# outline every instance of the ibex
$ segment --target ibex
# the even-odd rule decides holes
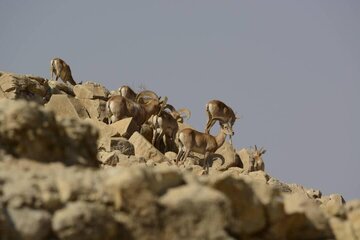
[[[231,136],[234,134],[231,125],[228,123],[220,123],[221,128],[217,136],[213,136],[209,134],[200,132],[190,128],[186,128],[177,133],[177,141],[179,149],[176,161],[177,166],[180,160],[181,164],[186,160],[189,155],[191,151],[202,154],[204,154],[204,168],[205,172],[208,172],[209,166],[208,167],[209,160],[218,148],[222,146],[225,141],[227,135]]]
[[[128,86],[125,85],[119,88],[120,96],[121,96],[125,97],[134,101],[136,100],[137,94]]]
[[[153,130],[153,134],[152,143],[155,147],[159,149],[160,147],[160,141],[163,140],[165,148],[165,152],[171,150],[172,144],[175,140],[176,134],[177,133],[179,128],[178,123],[178,122],[169,112],[165,111],[162,111],[158,114],[152,115],[148,120],[147,122],[149,123]]]
[[[162,101],[153,91],[144,91],[139,93],[135,102],[125,97],[119,95],[110,97],[106,104],[106,110],[108,111],[108,115],[113,115],[109,119],[109,124],[128,117],[132,117],[139,127],[153,114],[158,114],[165,104],[167,100],[166,96]],[[146,101],[140,100],[144,98],[150,98]]]
[[[59,58],[55,58],[51,60],[50,73],[51,71],[51,80],[53,79],[53,75],[54,73],[57,81],[59,77],[66,83],[68,82],[73,85],[76,85],[76,83],[73,78],[71,72],[69,65],[65,63],[65,61]]]
[[[191,114],[190,110],[186,108],[183,108],[176,110],[172,105],[168,104],[164,107],[170,110],[170,113],[174,119],[175,119],[179,122],[182,123],[184,122],[184,118],[189,119],[191,115]]]
[[[266,150],[263,148],[258,149],[256,145],[255,144],[254,151],[252,151],[253,155],[254,163],[254,169],[256,170],[260,170],[264,171],[265,170],[264,161],[262,159],[262,155],[265,154]]]
[[[205,133],[209,133],[211,128],[215,123],[217,120],[222,123],[229,123],[232,127],[234,123],[237,118],[235,114],[231,108],[224,103],[218,100],[212,100],[207,103],[206,107],[206,111],[208,115],[208,121],[206,125],[205,132]]]

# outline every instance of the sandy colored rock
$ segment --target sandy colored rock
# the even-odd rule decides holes
[[[236,152],[236,151],[233,147],[229,142],[225,141],[223,145],[218,149],[217,149],[215,153],[218,154],[220,154],[224,159],[224,161],[223,164],[221,159],[214,160],[212,167],[218,170],[222,170],[223,171],[229,168],[230,167],[239,167],[241,166],[240,159]]]
[[[51,215],[47,211],[41,210],[36,210],[27,208],[23,208],[19,209],[8,208],[7,211],[9,224],[6,226],[10,228],[8,230],[10,237],[9,239],[18,239],[31,240],[36,239],[43,240],[48,239],[51,232]]]
[[[78,202],[68,203],[65,208],[62,209],[55,212],[52,225],[54,232],[59,239],[74,240],[82,239],[95,240],[102,239],[106,240],[115,239],[118,233],[118,227],[116,222],[112,216],[104,206],[87,202]]]
[[[24,75],[9,73],[4,72],[0,77],[0,88],[2,91],[2,95],[9,99],[24,99],[34,101],[43,104],[47,101],[51,93],[50,88],[47,82],[44,78],[39,77],[30,75]]]
[[[65,94],[69,95],[73,97],[75,96],[73,89],[74,86],[73,85],[64,83],[60,81],[50,80],[49,79],[48,83],[51,90],[51,94]]]
[[[88,113],[90,118],[95,119],[102,122],[107,118],[106,109],[106,101],[99,99],[79,99],[81,104],[83,105]]]
[[[97,83],[91,82],[86,82],[82,84],[74,86],[74,88],[73,89],[75,94],[78,99],[102,99],[104,100],[108,98],[109,92],[105,87]]]
[[[151,159],[157,162],[169,161],[165,156],[150,143],[139,133],[138,132],[134,132],[132,136],[130,137],[129,142],[133,144],[135,149],[135,156],[145,158],[146,160]]]
[[[315,201],[310,199],[306,196],[300,193],[296,193],[292,194],[284,194],[284,209],[287,216],[273,225],[273,232],[278,239],[324,239],[331,238],[333,235],[330,228],[329,221],[326,216],[323,212],[318,206]]]
[[[266,219],[265,210],[261,202],[257,197],[250,185],[243,180],[234,178],[226,174],[210,178],[210,186],[219,191],[223,193],[230,201],[232,208],[232,218],[230,226],[230,230],[234,235],[239,236],[244,234],[249,235],[254,233],[259,232],[265,228],[266,224]]]
[[[217,239],[232,239],[225,230],[229,226],[230,210],[230,203],[226,197],[219,192],[204,186],[193,184],[169,190],[165,195],[161,197],[159,201],[164,210],[161,215],[163,222],[162,239]]]
[[[19,101],[15,101],[4,99],[0,101],[0,148],[13,156],[28,158],[43,162],[52,162],[57,161],[62,162],[67,165],[79,164],[89,166],[97,166],[96,153],[97,155],[96,143],[98,136],[97,131],[89,125],[75,119],[64,119],[58,122],[52,112],[48,111],[41,106],[33,102]]]
[[[241,150],[237,152],[241,160],[243,167],[244,171],[249,172],[256,170],[254,168],[255,161],[250,155],[247,149],[241,149]]]
[[[331,218],[329,222],[334,235],[336,238],[337,239],[355,240],[358,239],[355,235],[355,234],[351,226],[350,222],[340,218],[334,218]]]
[[[355,236],[359,239],[360,239],[360,200],[353,200],[351,201],[346,203],[346,207],[347,211],[348,219],[350,223],[353,230]]]
[[[52,111],[59,117],[63,117],[81,119],[89,118],[89,115],[86,110],[82,105],[79,100],[74,98],[67,95],[52,95],[49,101],[45,106],[45,108]]]
[[[132,117],[123,119],[120,120],[115,122],[110,125],[116,132],[119,136],[123,137],[128,138],[132,136],[134,132],[139,130],[137,125],[133,119]]]
[[[117,150],[121,152],[122,154],[127,155],[135,155],[135,152],[134,145],[127,140],[126,138],[120,137],[112,137],[110,140],[110,151],[114,151]]]

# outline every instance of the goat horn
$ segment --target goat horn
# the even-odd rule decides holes
[[[136,102],[138,102],[140,98],[149,97],[154,99],[158,99],[157,93],[156,95],[153,91],[147,90],[145,90],[137,94],[136,98]]]
[[[191,117],[191,111],[189,109],[185,108],[182,108],[177,111],[180,113],[186,114],[185,115],[187,120],[188,119]]]
[[[176,109],[170,104],[165,104],[167,105],[163,108],[166,109],[166,108],[169,109],[171,111],[176,111]]]

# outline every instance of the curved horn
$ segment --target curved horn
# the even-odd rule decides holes
[[[147,90],[145,90],[137,94],[136,99],[137,103],[139,100],[140,99],[146,97],[148,97],[158,100],[158,98],[157,93],[156,95],[153,91]]]
[[[168,97],[166,96],[165,95],[164,100],[163,98],[160,102],[160,109],[158,113],[159,116],[164,110],[167,106],[168,105],[167,103]]]
[[[168,109],[173,112],[173,111],[177,111],[176,110],[171,104],[165,104],[167,105],[163,108],[166,109],[167,108]]]
[[[189,109],[185,108],[182,108],[178,110],[178,111],[182,117],[184,116],[180,113],[183,113],[186,117],[186,119],[189,119],[191,116],[191,111]]]

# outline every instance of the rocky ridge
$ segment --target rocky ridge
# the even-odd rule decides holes
[[[185,239],[360,239],[360,200],[345,202],[341,195],[335,194],[325,196],[318,190],[282,182],[266,173],[263,161],[255,157],[253,148],[234,149],[227,142],[216,152],[223,158],[212,162],[209,175],[203,175],[201,155],[191,157],[182,168],[171,164],[177,153],[160,151],[149,142],[131,118],[121,120],[110,125],[103,123],[106,119],[105,104],[110,92],[105,87],[93,82],[86,82],[80,85],[72,86],[35,76],[0,72],[0,239]],[[188,125],[180,123],[180,129]]]

